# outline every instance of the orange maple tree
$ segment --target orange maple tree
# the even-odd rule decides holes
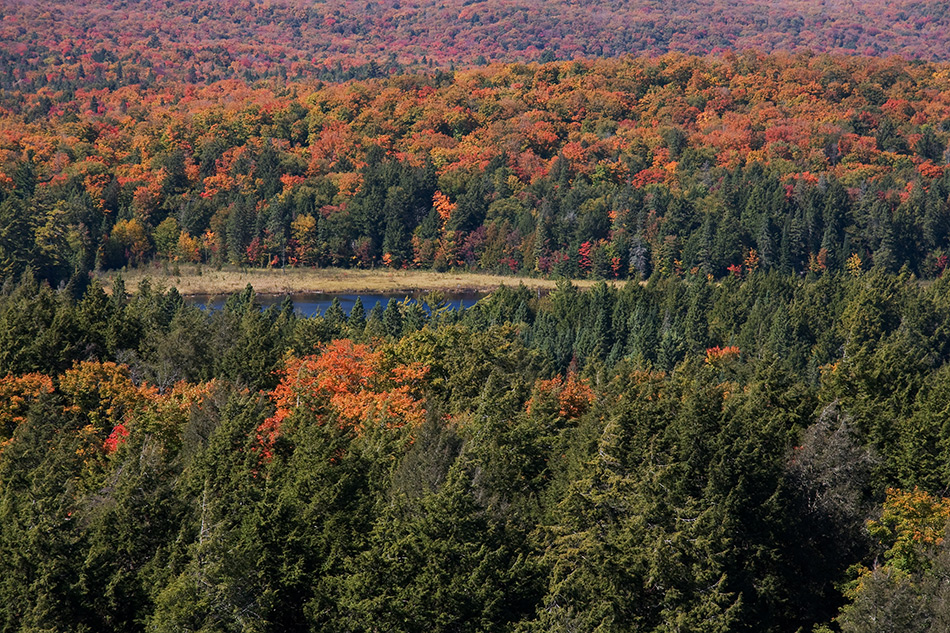
[[[579,377],[573,371],[568,373],[566,379],[560,375],[548,380],[540,380],[536,382],[534,395],[527,405],[529,414],[536,409],[541,402],[551,402],[555,403],[559,415],[566,418],[578,418],[588,411],[594,400],[595,395],[587,380]]]
[[[269,459],[275,441],[280,435],[284,421],[303,407],[316,415],[321,424],[325,418],[322,412],[327,405],[336,415],[341,428],[348,428],[360,435],[367,423],[376,418],[384,420],[389,428],[420,424],[425,416],[425,403],[418,390],[428,371],[427,367],[419,363],[404,364],[393,360],[382,350],[375,350],[370,345],[353,343],[350,339],[340,339],[324,345],[320,354],[301,357],[291,356],[286,358],[279,385],[269,394],[276,407],[275,413],[260,425],[257,438],[262,456]]]

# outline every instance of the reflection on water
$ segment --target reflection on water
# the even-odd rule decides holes
[[[338,299],[343,310],[348,315],[359,297],[368,314],[378,302],[384,308],[390,299],[420,301],[425,298],[425,293],[369,293],[347,294],[303,293],[284,295],[273,295],[259,294],[255,295],[255,300],[264,307],[281,304],[286,296],[292,300],[296,311],[307,317],[324,313],[334,299]],[[473,306],[486,293],[466,292],[440,293],[444,296],[447,307],[454,309]],[[184,299],[189,304],[217,310],[223,308],[230,295],[190,295]]]

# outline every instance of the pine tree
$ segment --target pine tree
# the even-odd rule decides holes
[[[402,187],[390,187],[387,192],[383,212],[385,220],[385,229],[382,242],[382,250],[383,256],[389,255],[389,266],[398,267],[411,259],[409,232],[407,229],[405,216],[410,204],[409,197]]]
[[[334,297],[330,305],[324,313],[323,318],[325,321],[334,326],[338,326],[346,322],[346,315],[338,298]]]
[[[362,334],[366,325],[366,316],[365,311],[361,297],[358,296],[355,300],[348,319],[347,324],[349,330],[354,338],[359,338]]]
[[[378,300],[369,313],[365,332],[367,338],[371,340],[378,339],[384,339],[387,334],[386,327],[384,323],[384,310]]]
[[[404,328],[407,334],[420,330],[425,326],[427,316],[425,311],[417,300],[412,300],[406,305],[404,311]]]
[[[31,222],[32,213],[26,201],[18,196],[11,196],[0,202],[0,277],[7,279],[17,279],[33,260],[34,237]]]
[[[383,313],[383,324],[388,335],[394,339],[399,339],[402,334],[403,322],[402,309],[402,305],[394,299],[390,298]]]

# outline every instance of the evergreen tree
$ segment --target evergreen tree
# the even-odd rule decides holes
[[[33,255],[34,237],[31,222],[32,213],[26,201],[18,196],[11,196],[0,202],[0,277],[7,279],[17,279],[33,261]]]
[[[334,297],[329,306],[323,315],[323,320],[333,325],[339,325],[345,322],[347,318],[346,315],[338,298]]]
[[[388,335],[396,340],[401,337],[403,328],[402,305],[394,299],[390,298],[384,311],[382,316],[383,324]]]
[[[354,338],[359,338],[362,334],[366,325],[366,314],[361,297],[357,297],[351,310],[347,322],[348,328]]]

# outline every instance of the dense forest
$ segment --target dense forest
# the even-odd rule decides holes
[[[950,285],[950,5],[940,0],[785,1],[347,0],[11,0],[0,5],[0,633],[26,632],[749,633],[943,633],[950,628]],[[250,286],[214,311],[150,281],[126,289],[121,271],[188,268],[341,268],[492,272],[514,278],[467,310],[448,309],[444,294],[303,316],[290,301],[264,309]],[[529,291],[514,276],[559,279],[551,293]]]
[[[484,68],[325,84],[227,80],[206,85],[177,82],[98,89],[48,85],[32,93],[5,90],[0,96],[0,219],[0,270],[16,279],[28,265],[54,284],[90,270],[175,261],[252,266],[327,266],[455,268],[574,277],[641,279],[700,271],[718,278],[761,268],[790,274],[855,269],[896,272],[906,265],[917,277],[932,279],[945,269],[950,246],[950,182],[946,170],[950,116],[950,65],[894,59],[742,53],[703,58],[672,54],[657,58],[492,65]]]
[[[588,0],[582,3],[565,0],[315,0],[11,0],[0,6],[0,86],[6,88],[38,87],[83,73],[86,81],[114,86],[169,78],[201,82],[232,78],[257,79],[264,77],[342,79],[387,75],[398,70],[480,64],[490,61],[538,61],[677,52],[695,54],[726,50],[807,51],[950,61],[950,7],[941,0],[861,0],[857,2],[813,0],[650,0]]]
[[[713,283],[702,273],[580,292],[566,282],[542,298],[525,288],[502,288],[469,310],[446,310],[433,293],[426,308],[407,302],[301,318],[290,303],[261,310],[250,287],[217,312],[186,305],[175,290],[104,293],[97,282],[55,291],[28,275],[0,295],[0,506],[0,628],[5,631],[789,631],[945,631],[950,554],[943,538],[950,502],[943,498],[949,475],[950,288],[946,277],[922,284],[909,273],[826,273],[801,280],[771,270]]]

